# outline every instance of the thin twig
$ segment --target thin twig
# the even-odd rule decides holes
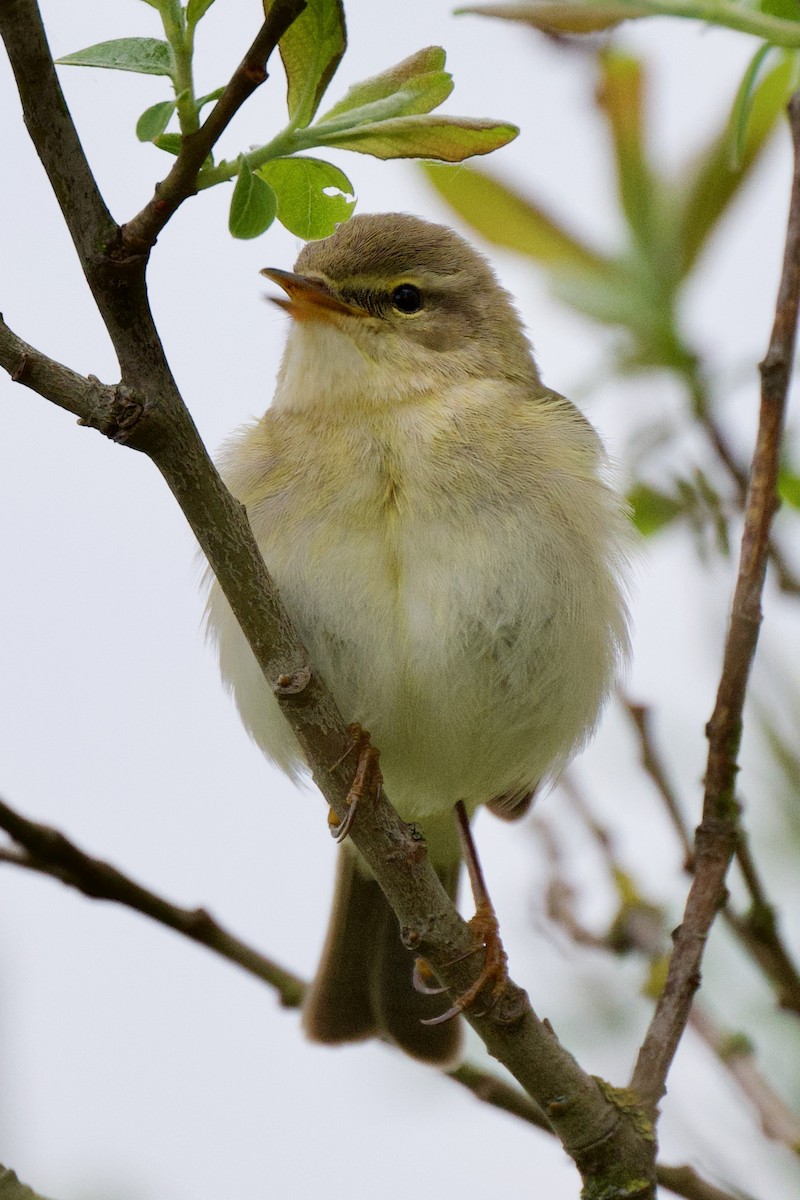
[[[54,877],[91,898],[113,901],[136,911],[202,945],[241,967],[278,990],[283,1006],[296,1007],[301,1003],[306,985],[302,980],[259,953],[226,930],[204,908],[188,909],[177,906],[140,885],[107,862],[89,856],[58,830],[27,819],[0,800],[0,824],[24,850],[0,849],[0,860]]]
[[[761,600],[768,556],[771,521],[777,506],[777,476],[789,380],[793,363],[800,287],[800,93],[790,100],[789,113],[795,159],[784,261],[771,340],[761,371],[762,381],[760,417],[746,506],[741,554],[717,700],[707,729],[709,748],[702,821],[697,833],[696,869],[682,924],[677,932],[667,978],[635,1067],[631,1085],[647,1106],[654,1110],[664,1091],[667,1074],[689,1015],[692,999],[700,981],[700,966],[706,940],[714,919],[725,900],[725,878],[736,847],[738,832],[738,808],[734,792],[745,694],[761,621]]]
[[[212,149],[233,118],[245,102],[268,78],[266,65],[282,36],[306,7],[306,0],[274,0],[259,32],[202,126],[195,132],[183,137],[177,159],[166,178],[157,185],[153,197],[139,213],[122,227],[119,253],[145,253],[154,245],[158,235],[181,204],[197,191],[197,176]]]
[[[759,966],[775,989],[778,1001],[782,1008],[800,1015],[800,973],[780,933],[774,907],[771,903],[751,853],[747,833],[740,821],[735,854],[751,903],[750,909],[743,915],[736,912],[728,896],[721,916],[728,927]],[[686,871],[693,871],[693,850],[677,797],[657,748],[652,731],[648,707],[623,700],[623,705],[638,736],[642,766],[650,777],[669,812],[684,850]]]
[[[712,1051],[735,1080],[757,1113],[763,1133],[770,1139],[781,1143],[800,1157],[800,1117],[791,1110],[763,1076],[755,1061],[752,1046],[746,1036],[726,1033],[720,1029],[707,1009],[695,1003],[690,1014],[690,1026]]]
[[[301,1004],[307,988],[307,983],[225,930],[204,908],[190,909],[179,907],[133,881],[112,865],[88,855],[56,829],[27,819],[0,799],[0,824],[24,849],[0,848],[0,861],[52,877],[95,900],[108,900],[129,908],[197,942],[277,990],[283,1007],[296,1008]],[[553,1135],[553,1129],[539,1106],[526,1093],[473,1064],[466,1063],[445,1074],[483,1102]],[[691,1167],[656,1167],[657,1182],[687,1200],[737,1200],[702,1180]]]
[[[659,754],[652,734],[650,709],[645,705],[634,703],[621,695],[621,706],[628,716],[637,736],[642,767],[653,783],[667,810],[676,832],[684,854],[684,868],[689,871],[693,869],[694,848],[689,827],[684,819],[679,799],[669,779],[668,774]]]
[[[619,861],[610,832],[596,820],[572,780],[567,794],[594,837],[609,875],[620,894],[620,906],[607,932],[598,934],[585,928],[575,913],[576,892],[559,871],[563,856],[551,830],[540,819],[534,828],[546,839],[550,868],[548,914],[575,944],[620,955],[635,952],[643,956],[649,965],[651,979],[656,978],[666,955],[665,914],[661,908],[643,896]],[[782,1143],[795,1154],[800,1146],[800,1120],[759,1070],[750,1045],[745,1037],[724,1035],[708,1012],[695,1001],[690,1014],[690,1024],[694,1031],[709,1047],[754,1108],[765,1136]]]
[[[346,752],[351,742],[347,727],[328,689],[311,667],[307,652],[264,566],[243,507],[233,500],[214,469],[172,376],[150,312],[145,283],[146,253],[133,254],[129,260],[109,252],[106,239],[90,247],[76,241],[85,274],[116,349],[126,390],[141,406],[141,417],[126,433],[126,444],[147,453],[163,475],[188,520],[277,699],[302,748],[319,787],[340,822],[345,818],[351,782]],[[510,980],[501,998],[489,1011],[466,1014],[492,1054],[542,1106],[589,1189],[600,1190],[607,1178],[630,1183],[629,1200],[651,1200],[655,1193],[654,1144],[646,1118],[580,1067],[548,1026],[536,1016],[524,991]],[[467,993],[482,971],[470,928],[459,915],[433,869],[417,833],[403,823],[383,793],[362,807],[349,837],[382,887],[402,927],[405,942],[429,961],[440,980],[454,996]],[[87,169],[76,133],[66,155],[59,155],[43,127],[47,114],[33,99],[41,85],[63,110],[64,121],[72,124],[57,83],[35,0],[1,0],[0,31],[14,67],[28,129],[48,175]],[[79,204],[68,218],[74,224],[82,218]]]
[[[727,473],[735,489],[738,506],[743,510],[747,498],[748,476],[738,460],[724,430],[712,414],[706,382],[698,368],[697,360],[691,357],[689,367],[684,376],[692,396],[692,402],[695,417],[703,429],[720,463]],[[771,535],[768,544],[769,557],[779,589],[787,595],[800,596],[800,580],[792,570],[782,550]]]

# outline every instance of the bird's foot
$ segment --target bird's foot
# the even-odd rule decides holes
[[[371,745],[370,736],[357,722],[348,726],[348,731],[351,741],[344,754],[330,767],[333,771],[354,751],[357,755],[357,762],[352,784],[345,801],[346,815],[341,821],[331,808],[329,811],[328,820],[331,832],[337,843],[343,843],[351,830],[359,803],[367,794],[377,798],[382,785],[382,777],[378,764],[380,751]]]
[[[422,1022],[433,1025],[444,1023],[461,1013],[473,1009],[479,998],[486,993],[486,1006],[474,1015],[484,1016],[492,1010],[504,994],[508,985],[507,956],[501,939],[497,917],[487,889],[469,826],[469,822],[464,805],[460,802],[455,809],[461,843],[469,874],[476,910],[468,924],[475,941],[475,946],[454,961],[460,961],[480,951],[484,952],[484,963],[480,975],[464,993],[457,997],[450,1009],[438,1017]],[[426,973],[430,975],[430,969],[425,962],[425,973],[417,966],[414,977],[424,979]]]
[[[497,918],[492,905],[480,903],[475,914],[468,923],[477,945],[452,962],[460,961],[480,951],[484,952],[484,963],[480,975],[468,989],[458,997],[446,1012],[434,1018],[422,1021],[428,1026],[445,1023],[460,1014],[474,1009],[479,998],[484,997],[480,1011],[474,1012],[475,1016],[484,1016],[491,1012],[503,995],[508,984],[507,957],[501,938]],[[426,962],[424,968],[415,970],[415,979],[424,979],[431,972]],[[433,993],[438,989],[425,987],[425,991]]]

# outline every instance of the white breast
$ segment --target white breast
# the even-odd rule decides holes
[[[535,785],[546,772],[557,770],[593,727],[625,638],[624,611],[615,574],[623,528],[617,502],[591,470],[561,471],[550,460],[549,440],[587,438],[586,427],[553,410],[563,428],[531,440],[526,426],[481,443],[454,397],[454,416],[409,406],[375,423],[363,422],[347,430],[344,471],[340,430],[305,441],[305,460],[288,473],[279,456],[266,467],[281,483],[248,509],[266,563],[346,719],[360,721],[379,748],[388,793],[404,819],[416,819],[464,800],[471,807],[504,793]],[[222,672],[233,690],[244,721],[265,752],[292,775],[301,769],[299,750],[218,588],[212,587],[208,620],[219,641]],[[572,457],[577,463],[595,455],[593,443]]]

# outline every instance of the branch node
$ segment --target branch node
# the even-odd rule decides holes
[[[119,444],[124,444],[130,440],[147,410],[147,404],[133,391],[121,383],[111,388],[101,384],[95,377],[90,377],[90,381],[100,394],[97,403],[87,415],[79,418],[78,424],[101,432],[111,440]]]
[[[24,383],[26,375],[28,371],[30,363],[30,357],[25,353],[23,353],[18,363],[9,374],[13,383]]]
[[[311,680],[312,672],[307,664],[297,670],[279,675],[273,686],[273,692],[280,697],[287,697],[299,695],[307,688]]]

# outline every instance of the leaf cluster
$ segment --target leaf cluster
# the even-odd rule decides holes
[[[618,333],[615,369],[627,373],[656,370],[670,373],[684,387],[692,419],[704,426],[711,420],[708,378],[681,323],[684,291],[710,240],[751,173],[781,117],[795,83],[795,55],[781,52],[766,66],[769,48],[764,46],[749,67],[731,107],[731,116],[696,154],[667,177],[654,162],[646,110],[646,82],[641,64],[630,55],[609,47],[598,54],[597,104],[607,129],[624,235],[616,249],[601,248],[569,228],[534,198],[489,173],[465,166],[456,170],[432,164],[423,167],[430,182],[458,215],[487,241],[522,255],[545,273],[556,295],[569,307]],[[628,496],[637,526],[647,536],[680,521],[686,521],[702,545],[707,530],[721,552],[727,553],[730,508],[706,472],[700,470],[657,486],[638,480]],[[797,492],[797,473],[786,463],[780,487],[790,505]],[[588,5],[560,5],[565,11]]]
[[[302,154],[309,149],[325,147],[355,151],[383,159],[418,157],[454,162],[498,148],[517,136],[517,129],[509,123],[433,114],[452,92],[453,79],[445,69],[445,51],[431,46],[373,77],[355,85],[319,119],[317,111],[347,47],[346,27],[341,0],[307,0],[306,7],[278,43],[287,83],[287,125],[273,137],[217,164],[210,156],[196,177],[198,190],[236,179],[229,212],[229,231],[238,238],[253,238],[264,232],[276,218],[298,237],[309,239],[326,237],[351,214],[355,204],[354,188],[342,170],[323,159]],[[203,109],[221,99],[223,86],[199,97],[195,93],[192,68],[196,28],[215,0],[142,0],[160,14],[165,38],[129,37],[100,43],[59,58],[59,64],[107,68],[169,78],[174,95],[147,108],[136,122],[137,137],[177,156],[185,139],[200,129]]]

